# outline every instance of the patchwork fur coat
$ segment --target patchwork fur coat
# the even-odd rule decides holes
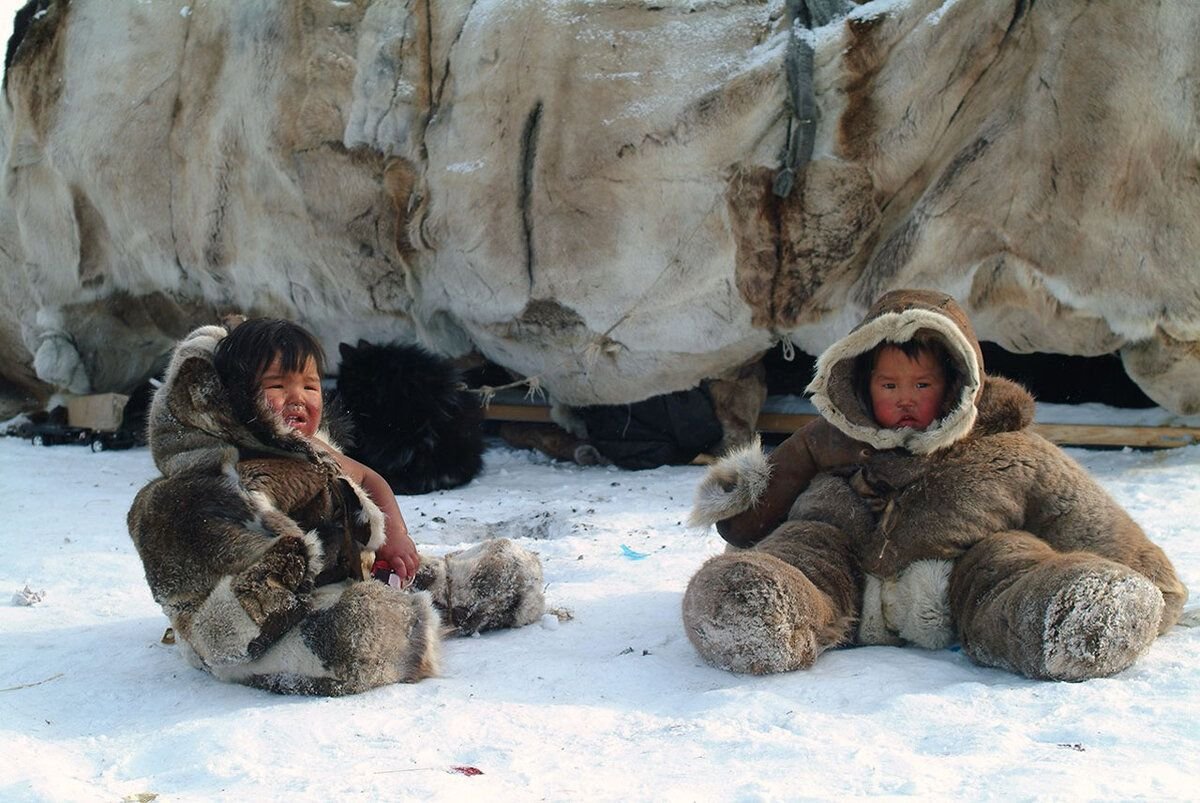
[[[128,515],[128,526],[154,597],[171,621],[180,649],[189,662],[219,678],[285,693],[336,695],[356,693],[387,683],[416,681],[438,672],[440,636],[445,628],[468,632],[525,624],[542,616],[541,568],[536,556],[501,538],[437,559],[422,556],[416,585],[427,590],[406,592],[364,578],[363,566],[384,540],[383,514],[362,489],[342,472],[334,460],[279,423],[262,432],[250,430],[232,414],[228,396],[211,362],[214,349],[227,331],[210,325],[194,331],[177,346],[151,407],[148,425],[151,453],[161,474],[138,492]]]
[[[690,582],[684,601],[684,622],[692,642],[710,662],[735,671],[765,673],[808,667],[822,650],[840,644],[913,644],[936,649],[958,640],[972,660],[1039,678],[1078,680],[1120,672],[1178,619],[1188,595],[1164,553],[1092,478],[1064,452],[1030,430],[1035,403],[1015,382],[985,375],[978,342],[964,313],[950,297],[926,291],[898,291],[883,295],[856,329],[821,355],[809,390],[822,418],[794,434],[768,458],[756,445],[716,463],[699,488],[693,523],[714,524],[734,549],[707,562]],[[880,428],[853,386],[854,359],[884,341],[905,342],[920,330],[935,334],[946,347],[957,376],[948,385],[948,411],[924,431]]]

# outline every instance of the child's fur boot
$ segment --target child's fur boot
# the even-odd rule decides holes
[[[755,674],[779,673],[809,667],[823,650],[839,641],[843,636],[839,615],[829,597],[818,589],[800,570],[774,556],[757,551],[745,551],[716,556],[705,563],[689,583],[683,602],[683,618],[686,631],[694,646],[709,663],[730,671]]]
[[[422,556],[414,587],[429,591],[436,606],[442,610],[445,623],[464,635],[500,628],[524,626],[537,620],[544,614],[543,577],[538,555],[501,538],[487,541],[463,551],[449,553],[443,557]]]
[[[1007,668],[1034,678],[1076,681],[1112,675],[1130,666],[1157,636],[1164,607],[1163,594],[1149,579],[1121,564],[1084,552],[1059,553],[1029,533],[1010,531],[976,544],[960,561],[951,577],[950,597],[959,625],[959,634],[965,653],[980,663]]]
[[[378,582],[352,582],[326,586],[316,591],[312,599],[315,610],[297,626],[288,631],[254,662],[209,668],[220,679],[248,684],[280,693],[336,696],[355,694],[390,683],[413,682],[438,674],[440,658],[440,622],[427,593],[404,593]]]

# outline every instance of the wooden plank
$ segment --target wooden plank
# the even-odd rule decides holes
[[[1200,428],[1069,424],[1035,424],[1033,429],[1047,439],[1061,445],[1092,446],[1127,446],[1141,448],[1173,448],[1200,443]],[[485,409],[485,417],[490,420],[550,423],[549,407],[544,405],[506,404],[493,403]],[[817,417],[811,414],[761,413],[756,426],[759,432],[789,434]]]
[[[531,422],[548,423],[552,422],[550,415],[550,407],[543,405],[532,405],[491,403],[484,408],[484,417],[489,420]]]
[[[1047,439],[1063,445],[1102,446],[1126,446],[1146,448],[1172,448],[1185,446],[1200,442],[1200,428],[1101,425],[1034,424],[1033,429]]]

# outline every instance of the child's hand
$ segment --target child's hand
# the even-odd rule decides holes
[[[398,522],[389,515],[386,519],[386,542],[376,551],[376,559],[386,561],[395,573],[406,583],[415,577],[420,561],[415,544],[409,536],[402,518]]]

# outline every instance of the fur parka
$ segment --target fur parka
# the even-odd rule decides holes
[[[777,671],[808,665],[822,649],[841,643],[918,645],[937,649],[957,640],[975,661],[1036,677],[1076,680],[1119,672],[1180,617],[1187,594],[1166,557],[1121,507],[1067,454],[1032,431],[1034,399],[1016,383],[984,373],[978,341],[964,313],[950,297],[926,291],[897,291],[880,298],[859,326],[821,355],[809,390],[822,418],[793,436],[768,459],[756,448],[733,455],[713,467],[699,489],[693,522],[714,523],[732,545],[752,549],[713,558],[690,583],[684,605],[685,626],[700,651],[717,664],[743,671]],[[853,379],[855,359],[885,341],[903,343],[919,331],[938,337],[954,367],[941,417],[924,430],[879,428]],[[724,595],[769,600],[731,615]],[[755,563],[754,592],[728,578],[746,575],[746,560]],[[759,643],[768,631],[788,644],[803,642],[798,648]],[[810,444],[836,442],[837,449],[815,450]]]
[[[402,591],[364,578],[363,564],[384,541],[384,515],[365,492],[340,470],[336,462],[264,411],[254,429],[237,420],[211,359],[218,342],[228,333],[220,326],[197,328],[178,345],[151,405],[148,426],[150,450],[160,474],[137,493],[128,515],[128,526],[152,593],[172,623],[180,649],[189,662],[219,678],[285,693],[347,695],[392,682],[413,682],[437,673],[443,624],[472,631],[527,623],[542,615],[541,570],[536,557],[506,541],[489,542],[457,555],[422,560],[418,580],[431,591]],[[460,577],[459,588],[473,590],[470,600],[456,600],[457,622],[446,590],[436,586],[447,575]]]

